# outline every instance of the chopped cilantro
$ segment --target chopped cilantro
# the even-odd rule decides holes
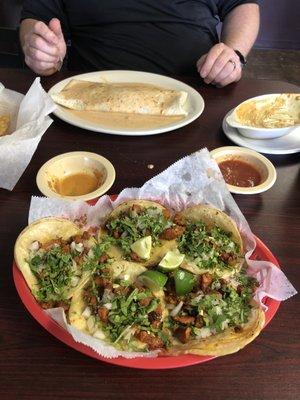
[[[172,225],[171,221],[164,217],[161,211],[153,207],[146,208],[139,213],[123,213],[115,219],[108,221],[106,225],[110,235],[114,235],[115,231],[119,234],[116,240],[116,244],[120,246],[127,255],[131,252],[131,245],[137,240],[150,235],[152,236],[153,244],[158,246],[159,242],[159,237],[161,233]]]
[[[200,222],[187,224],[185,231],[179,240],[179,249],[181,253],[185,254],[194,260],[194,261],[199,268],[212,269],[216,268],[227,269],[232,268],[227,259],[233,260],[237,259],[239,252],[239,246],[231,239],[231,235],[218,227],[214,227],[209,231],[204,224]]]
[[[42,302],[53,301],[57,301],[66,299],[67,291],[66,289],[69,287],[71,279],[74,274],[72,270],[73,262],[71,254],[63,252],[59,246],[56,246],[48,251],[38,255],[35,255],[29,262],[30,268],[37,279],[39,284],[39,288],[35,294],[38,300]]]

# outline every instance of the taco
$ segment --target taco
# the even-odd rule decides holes
[[[152,290],[144,285],[138,278],[147,270],[140,264],[126,261],[109,263],[96,271],[89,280],[84,287],[74,293],[68,315],[70,324],[85,333],[103,341],[119,350],[133,352],[148,352],[154,350],[163,350],[168,344],[168,331],[164,324],[166,313],[162,290]]]
[[[226,280],[210,273],[195,275],[180,268],[167,274],[163,274],[155,269],[148,270],[140,264],[127,261],[116,261],[104,265],[95,272],[84,287],[74,293],[68,315],[69,322],[79,330],[119,350],[130,352],[150,352],[155,350],[164,355],[192,354],[218,356],[229,354],[238,351],[252,341],[260,332],[264,325],[264,313],[252,299],[257,283],[255,279],[247,276],[244,270],[237,273]],[[161,280],[162,275],[166,280]]]
[[[183,293],[183,280],[187,278],[184,274],[193,275],[190,273],[179,269],[174,277],[174,272],[165,288],[165,300],[166,306],[170,311],[167,324],[170,330],[172,338],[168,353],[172,355],[188,353],[202,355],[220,356],[236,352],[252,341],[260,332],[264,325],[264,313],[254,301],[253,297],[257,284],[256,280],[247,276],[244,270],[225,280],[215,275],[207,273],[188,278],[194,283]],[[181,272],[184,276],[179,278]]]
[[[201,274],[207,272],[212,272],[220,276],[225,277],[233,274],[241,268],[244,262],[243,242],[241,236],[235,223],[229,216],[220,210],[206,205],[196,205],[186,209],[174,216],[174,221],[184,228],[184,232],[178,239],[178,248],[181,253],[186,254],[181,267],[190,271],[195,274]]]
[[[69,220],[61,218],[53,218],[49,217],[38,220],[31,224],[22,231],[18,237],[15,244],[14,253],[16,263],[23,275],[30,289],[37,300],[43,308],[49,308],[60,306],[68,308],[69,300],[76,289],[82,286],[90,276],[91,272],[96,266],[98,262],[92,250],[96,242],[94,237],[89,232],[81,230],[76,224]]]
[[[175,249],[177,246],[176,238],[182,234],[184,229],[172,221],[170,212],[167,209],[157,202],[145,200],[130,200],[122,203],[114,209],[107,219],[105,225],[106,233],[115,240],[115,244],[113,254],[115,258],[131,260],[135,262],[139,262],[146,267],[151,267],[157,264],[169,250]]]

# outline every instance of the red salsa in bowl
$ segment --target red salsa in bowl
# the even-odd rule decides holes
[[[242,194],[257,194],[265,191],[272,187],[276,180],[277,174],[274,166],[265,156],[253,150],[237,146],[225,146],[213,150],[210,152],[211,156],[218,165],[228,189],[231,193]]]
[[[262,182],[262,178],[259,171],[249,163],[236,159],[229,159],[222,161],[218,164],[223,176],[226,183],[234,186],[243,187],[253,187],[258,185]]]

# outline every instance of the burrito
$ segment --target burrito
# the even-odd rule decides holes
[[[58,104],[74,110],[98,111],[105,112],[130,113],[171,116],[186,115],[185,106],[188,94],[183,91],[178,91],[143,83],[109,83],[82,81],[73,79],[58,93],[51,95],[53,100]]]

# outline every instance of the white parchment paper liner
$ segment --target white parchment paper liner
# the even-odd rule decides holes
[[[164,171],[147,182],[140,188],[128,188],[123,190],[115,201],[111,200],[109,196],[102,196],[94,206],[78,201],[72,203],[58,199],[52,199],[36,197],[32,197],[29,215],[29,224],[37,219],[48,216],[64,216],[75,220],[86,214],[87,220],[87,226],[100,226],[108,212],[121,202],[128,199],[149,199],[156,200],[177,212],[190,205],[204,203],[209,204],[224,211],[235,220],[242,235],[246,251],[246,257],[249,275],[256,277],[260,284],[254,297],[261,305],[264,310],[268,309],[262,302],[263,297],[267,296],[279,301],[285,300],[297,293],[282,271],[270,262],[248,260],[256,246],[254,237],[247,222],[227,188],[216,162],[211,158],[207,149],[203,149],[176,162]],[[97,343],[88,336],[70,326],[59,317],[55,309],[46,311],[71,333],[75,341],[83,342],[105,357],[115,357],[119,355],[129,357],[131,353],[113,351],[97,339]]]
[[[52,123],[52,119],[48,116],[56,107],[49,95],[44,91],[40,83],[40,78],[36,78],[25,97],[13,91],[6,89],[0,83],[0,114],[3,115],[9,114],[11,119],[10,130],[11,134],[0,137],[0,158],[1,162],[0,177],[0,187],[10,190],[12,190],[25,170],[31,159],[44,133]]]

